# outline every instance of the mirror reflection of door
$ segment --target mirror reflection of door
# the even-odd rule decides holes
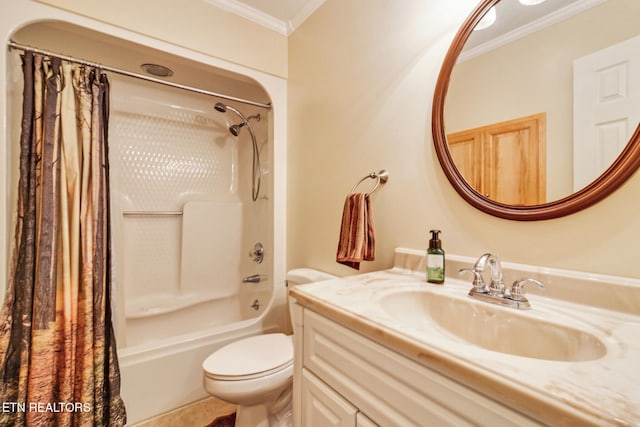
[[[522,206],[540,204],[546,202],[546,115],[541,113],[450,134],[447,135],[450,153],[463,177],[478,192],[495,201],[516,206]]]
[[[581,189],[599,176],[620,154],[640,121],[640,35],[575,60],[573,65],[574,81],[574,137],[573,146],[574,166],[574,191]]]

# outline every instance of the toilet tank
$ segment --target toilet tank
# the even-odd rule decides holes
[[[337,278],[337,276],[321,271],[309,268],[300,268],[296,269],[293,269],[288,272],[286,278],[288,287],[292,287],[297,285],[321,281]]]
[[[292,269],[286,274],[287,288],[293,287],[299,285],[333,279],[337,278],[337,276],[321,271],[309,268],[300,268],[296,269]],[[293,315],[288,296],[286,297],[287,312],[288,313],[285,324],[285,333],[290,335],[293,331],[291,321]]]

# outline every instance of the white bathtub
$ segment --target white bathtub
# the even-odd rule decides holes
[[[133,424],[206,397],[208,397],[202,386],[202,363],[207,356],[224,345],[241,338],[265,332],[273,332],[276,327],[264,328],[260,317],[212,327],[208,329],[125,348],[118,351],[121,374],[121,393],[126,405],[128,424]]]

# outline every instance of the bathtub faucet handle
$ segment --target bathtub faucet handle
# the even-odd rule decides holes
[[[253,261],[257,263],[258,264],[262,263],[262,262],[264,258],[264,249],[263,245],[259,242],[254,245],[253,251],[249,252],[249,257],[253,259]]]

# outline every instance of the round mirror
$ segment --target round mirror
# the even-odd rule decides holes
[[[539,220],[564,216],[585,208],[606,197],[632,175],[640,165],[640,27],[636,24],[640,11],[640,2],[635,0],[483,0],[467,19],[455,37],[442,66],[434,96],[432,128],[436,152],[447,178],[462,197],[478,209],[499,217],[518,220]]]

